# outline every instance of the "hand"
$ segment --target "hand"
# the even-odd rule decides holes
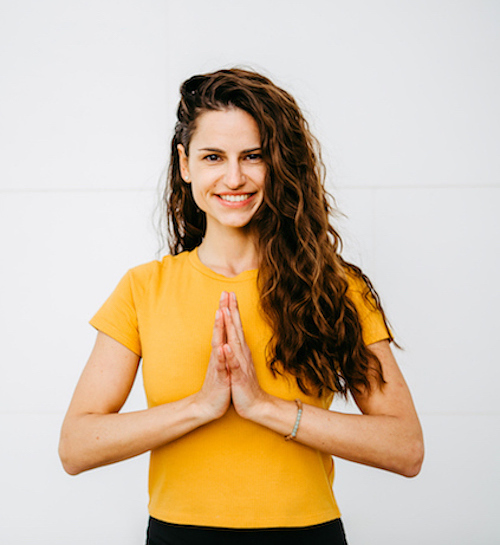
[[[207,370],[202,388],[197,395],[197,402],[211,421],[219,418],[225,414],[231,402],[231,382],[229,373],[226,364],[226,359],[223,346],[226,341],[225,322],[223,314],[223,308],[227,306],[228,295],[224,292],[221,296],[219,307],[216,313],[213,331],[212,342],[212,349]]]
[[[244,418],[250,418],[253,410],[260,404],[266,401],[269,396],[261,388],[258,381],[250,350],[245,339],[237,302],[236,295],[232,293],[222,299],[222,307],[226,337],[226,341],[222,346],[227,368],[230,376],[232,402],[237,413]]]

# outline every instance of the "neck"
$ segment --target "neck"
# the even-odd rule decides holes
[[[208,229],[201,244],[198,248],[198,256],[201,262],[215,272],[222,274],[229,277],[235,276],[245,271],[258,268],[259,263],[258,254],[255,236],[251,234],[249,229],[226,229],[220,232]]]

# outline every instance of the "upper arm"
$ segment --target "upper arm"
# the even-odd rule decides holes
[[[78,383],[66,417],[88,414],[106,414],[118,412],[126,401],[135,379],[140,360],[139,356],[112,338],[102,332],[98,332],[94,347]]]
[[[378,357],[386,383],[381,387],[374,384],[369,392],[365,390],[361,393],[352,394],[362,414],[394,416],[407,420],[414,430],[420,433],[420,425],[409,389],[393,354],[388,340],[384,340],[369,345],[368,348]]]

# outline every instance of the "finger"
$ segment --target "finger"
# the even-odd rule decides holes
[[[224,344],[222,348],[223,348],[226,363],[230,371],[233,373],[241,368],[240,364],[234,352],[229,344]]]
[[[218,372],[225,376],[226,376],[228,371],[227,369],[227,365],[226,358],[223,346],[225,345],[221,345],[216,348],[216,365],[215,367]]]
[[[224,333],[224,318],[222,313],[220,309],[217,309],[215,316],[215,320],[214,324],[212,340],[212,346],[213,348],[221,346],[225,342]]]
[[[223,312],[224,318],[225,327],[227,336],[227,343],[231,343],[233,345],[233,349],[241,346],[241,340],[236,329],[231,312],[230,312],[229,308],[225,307]]]
[[[225,290],[221,294],[219,302],[219,308],[221,312],[221,315],[223,327],[222,341],[223,343],[227,342],[227,334],[224,317],[223,315],[224,313],[224,309],[229,307],[228,306],[228,294]]]
[[[224,290],[221,294],[219,302],[219,307],[222,311],[225,307],[228,307],[229,299],[229,294],[225,291]]]
[[[239,311],[239,308],[235,292],[231,292],[228,296],[229,302],[229,307],[233,321],[241,344],[245,343],[245,338],[243,328]]]

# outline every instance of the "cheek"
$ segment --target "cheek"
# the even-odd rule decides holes
[[[191,184],[191,193],[194,200],[198,206],[199,206],[201,199],[201,195],[197,186]]]
[[[197,182],[191,182],[190,187],[192,196],[195,202],[199,209],[205,212],[207,211],[207,196],[205,187]]]
[[[265,192],[267,188],[270,183],[270,180],[268,180],[268,176],[267,169],[266,169],[261,172],[259,183],[260,187],[263,192]]]

